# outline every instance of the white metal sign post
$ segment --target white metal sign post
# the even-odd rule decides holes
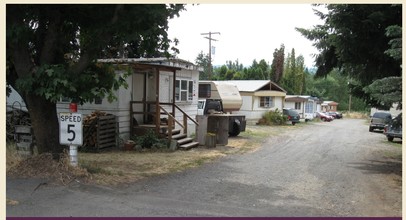
[[[82,131],[82,115],[78,113],[60,113],[59,117],[60,125],[60,144],[65,145],[69,145],[70,149],[69,153],[70,157],[71,165],[76,166],[77,166],[78,162],[77,157],[77,147],[82,145],[83,144]]]

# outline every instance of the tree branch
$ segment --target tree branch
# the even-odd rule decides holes
[[[58,46],[57,44],[58,40],[57,40],[59,32],[58,28],[61,24],[60,13],[58,10],[54,10],[51,12],[55,15],[49,19],[49,23],[48,27],[44,41],[44,44],[41,51],[40,58],[40,63],[41,65],[46,64],[51,64],[54,62],[56,54],[55,55],[55,50],[56,50]]]
[[[78,62],[68,70],[74,74],[79,74],[87,68],[88,66],[92,61],[94,55],[99,51],[101,47],[107,44],[109,40],[113,37],[114,33],[114,32],[110,31],[112,32],[104,32],[103,36],[98,36],[99,39],[101,39],[99,42],[100,45],[97,45],[93,47],[89,48],[83,48],[83,53],[80,57]],[[115,11],[111,19],[110,24],[110,25],[114,25],[118,23],[119,21],[119,16],[121,12],[124,9],[124,5],[117,5],[115,9]]]
[[[8,54],[7,55],[7,59],[11,62],[14,67],[18,77],[19,78],[30,75],[34,71],[35,65],[28,49],[28,42],[24,38],[19,36],[15,36],[14,39],[7,39],[6,46]],[[16,29],[24,29],[25,27],[24,19],[21,15],[22,13],[17,6],[10,6],[7,15],[7,31],[12,32]]]

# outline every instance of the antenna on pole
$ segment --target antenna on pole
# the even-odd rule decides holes
[[[217,40],[212,38],[211,35],[214,34],[220,34],[220,32],[211,32],[207,33],[201,33],[201,35],[209,35],[209,36],[204,38],[209,39],[209,66],[208,79],[211,80],[212,67],[211,64],[211,41],[219,41]]]

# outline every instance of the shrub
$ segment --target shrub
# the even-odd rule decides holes
[[[267,112],[263,115],[262,119],[260,119],[259,123],[263,123],[267,125],[281,125],[285,124],[287,120],[287,116],[283,115],[277,108],[276,110]]]
[[[163,149],[168,147],[168,143],[166,139],[160,139],[158,135],[152,130],[148,129],[145,135],[139,136],[132,138],[136,143],[136,144],[142,146],[140,147],[150,149],[152,148]]]

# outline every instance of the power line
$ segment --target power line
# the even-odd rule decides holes
[[[211,80],[212,67],[211,64],[211,41],[219,41],[216,39],[212,38],[211,34],[219,34],[220,36],[220,32],[211,32],[207,33],[201,33],[201,35],[209,35],[209,36],[204,38],[209,39],[209,66],[208,79]]]

